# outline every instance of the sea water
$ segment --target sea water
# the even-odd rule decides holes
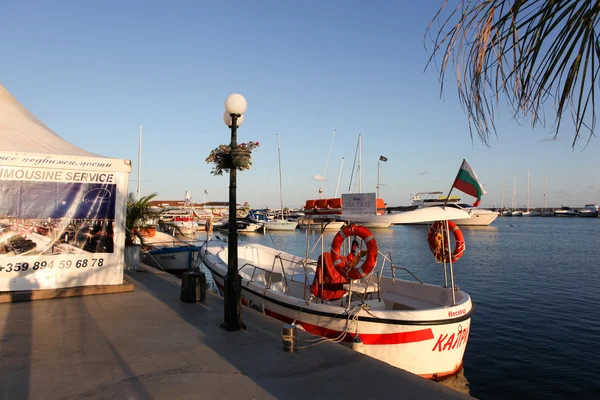
[[[471,324],[470,336],[461,373],[443,383],[482,399],[551,398],[598,398],[600,394],[600,224],[600,218],[555,218],[501,217],[488,227],[462,227],[466,243],[466,253],[454,266],[455,284],[472,296],[476,309]],[[391,252],[395,264],[405,266],[427,283],[444,284],[443,267],[436,263],[427,246],[427,226],[403,226],[373,230],[381,252]],[[259,243],[301,256],[306,253],[306,231],[298,229],[294,232],[275,232],[240,235],[240,242]],[[328,251],[335,232],[325,232],[324,249]],[[310,234],[311,249],[319,238],[318,231]],[[316,259],[321,250],[319,242],[310,257]]]

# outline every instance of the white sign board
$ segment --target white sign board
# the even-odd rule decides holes
[[[342,194],[342,214],[353,215],[377,215],[376,197],[376,193],[354,193],[352,194]]]
[[[57,288],[90,285],[106,285],[121,284],[123,280],[124,214],[129,173],[102,169],[95,165],[96,171],[49,168],[19,167],[0,165],[0,291],[13,291]]]

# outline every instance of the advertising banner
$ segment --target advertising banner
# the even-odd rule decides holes
[[[81,163],[82,169],[74,169],[74,164],[64,169],[8,166],[0,166],[0,291],[11,291],[58,288],[91,285],[104,285],[119,284],[123,282],[124,234],[124,214],[128,185],[129,173],[111,170],[97,171],[87,169]]]

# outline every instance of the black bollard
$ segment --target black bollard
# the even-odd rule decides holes
[[[204,273],[197,270],[190,271],[185,271],[182,275],[181,294],[180,299],[185,302],[201,302],[206,299],[207,285],[206,275]]]

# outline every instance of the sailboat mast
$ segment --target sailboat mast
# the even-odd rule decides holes
[[[530,207],[530,171],[528,168],[528,177],[527,194],[527,211],[529,211]]]
[[[548,210],[547,209],[547,196],[546,198],[547,187],[546,176],[544,176],[544,207],[544,211]]]
[[[514,174],[513,179],[513,195],[512,206],[513,212],[516,208],[516,174]]]
[[[502,210],[504,209],[505,199],[506,190],[507,184],[507,178],[505,174],[504,178],[503,193],[502,200],[502,204],[501,208]]]
[[[358,179],[359,193],[362,193],[362,137],[359,133],[359,149],[358,170]]]
[[[284,219],[283,206],[283,200],[282,179],[281,167],[280,148],[280,142],[279,135],[277,134],[278,154],[279,175],[280,196],[281,213],[282,219],[283,220]]]
[[[139,134],[138,155],[138,163],[137,168],[138,166],[137,175],[137,200],[141,199],[140,198],[141,182],[141,161],[142,139],[142,125],[140,125],[139,130]]]
[[[330,157],[332,150],[336,133],[336,130],[334,129],[329,151],[328,156],[326,163],[324,172],[323,177],[325,178],[327,175],[328,164],[330,159]],[[321,182],[321,186],[319,191],[321,194],[323,190],[324,180]]]
[[[338,177],[337,183],[335,191],[334,198],[338,197],[337,196],[338,191],[341,177],[343,165],[344,163],[344,158],[342,157],[340,168],[339,172]]]

